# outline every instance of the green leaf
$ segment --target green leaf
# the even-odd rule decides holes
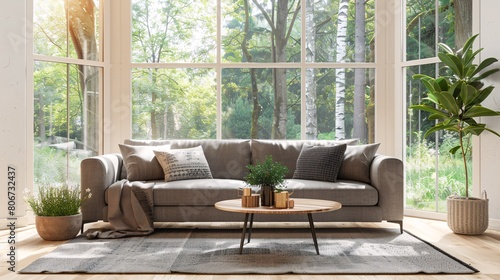
[[[482,51],[482,49],[480,49],[476,51],[470,50],[469,50],[463,58],[464,62],[464,65],[469,66],[473,64],[474,60],[478,53]]]
[[[463,133],[466,134],[472,134],[478,136],[485,130],[485,125],[483,124],[478,124],[474,126],[469,126],[463,129]]]
[[[493,86],[488,86],[488,87],[478,91],[478,92],[475,98],[470,104],[479,105],[490,95],[494,88]]]
[[[465,105],[467,106],[468,105],[474,100],[477,94],[477,90],[473,87],[464,83],[463,82],[462,87],[460,93],[460,97]]]
[[[478,36],[480,34],[476,34],[472,36],[467,40],[462,48],[462,52],[466,52],[470,49],[471,49],[475,40]]]
[[[435,80],[435,84],[437,85],[436,91],[448,91],[449,87],[447,79],[440,77]]]
[[[435,92],[434,83],[434,79],[421,79],[421,81],[424,85],[428,91],[433,92]]]
[[[449,152],[454,155],[457,151],[458,150],[460,149],[460,145],[459,145],[457,146],[456,146],[450,149]]]
[[[434,107],[424,104],[420,104],[418,105],[414,105],[410,106],[410,109],[426,111],[426,112],[430,112],[432,114],[438,114],[444,116],[449,116],[444,112],[439,110]]]
[[[438,45],[447,53],[449,54],[453,54],[454,53],[452,49],[447,45],[443,43],[439,43]]]
[[[433,78],[427,75],[423,74],[415,74],[411,77],[414,79],[425,79],[423,78],[429,79],[433,79]]]
[[[428,120],[437,120],[446,119],[448,116],[446,114],[439,112],[441,113],[435,113],[428,116]]]
[[[500,137],[500,134],[493,130],[486,127],[484,127],[484,129],[497,136]]]
[[[470,80],[475,81],[479,81],[499,71],[500,69],[496,68],[494,69],[492,69],[484,72],[479,76],[472,79]]]
[[[424,135],[424,137],[427,137],[433,133],[438,132],[436,131],[448,130],[457,132],[458,131],[455,125],[444,125],[443,123],[439,123],[429,129]]]
[[[434,93],[428,92],[427,97],[423,99],[428,100],[434,103],[435,104],[439,104],[439,100],[438,99]]]
[[[463,70],[464,66],[461,60],[456,55],[439,53],[438,56],[441,61],[452,70],[452,72],[460,78],[464,77],[463,76]]]
[[[459,111],[459,109],[457,103],[455,99],[449,92],[444,91],[442,92],[436,93],[436,97],[438,98],[440,106],[441,106],[452,114],[454,115],[458,115]]]
[[[475,67],[475,65],[473,66],[468,66],[464,68],[465,77],[470,77],[474,76],[471,74],[474,73],[476,65]]]
[[[492,116],[499,116],[500,114],[500,112],[495,111],[485,107],[477,105],[478,106],[474,106],[465,112],[463,116],[465,118],[481,117]]]
[[[469,76],[474,76],[481,71],[492,64],[498,61],[496,58],[490,57],[491,58],[486,58],[486,59],[482,61],[472,74]],[[498,69],[497,70],[498,72]]]
[[[454,97],[455,98],[459,96],[461,89],[463,83],[464,85],[464,82],[460,80],[452,84],[449,89],[448,92],[450,92]]]

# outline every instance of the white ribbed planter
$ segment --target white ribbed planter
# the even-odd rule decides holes
[[[478,235],[483,233],[488,227],[488,200],[486,196],[482,199],[478,198],[468,198],[456,196],[451,196],[447,198],[447,222],[449,227],[455,234]]]

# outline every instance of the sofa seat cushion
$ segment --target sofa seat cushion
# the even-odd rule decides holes
[[[342,180],[337,180],[337,182],[328,182],[297,179],[289,179],[285,190],[294,191],[290,198],[301,198],[320,199],[333,200],[339,202],[344,206],[370,206],[377,205],[378,201],[378,190],[369,184],[354,181]]]
[[[245,186],[245,182],[240,180],[224,179],[194,179],[190,180],[174,181],[169,182],[159,181],[155,181],[153,193],[155,206],[212,206],[217,202],[223,200],[239,198],[239,189]],[[297,179],[289,179],[286,190],[293,191],[292,198],[301,198],[322,199],[338,201],[344,206],[372,206],[378,204],[378,193],[375,187],[368,184],[353,181],[339,180],[336,182],[327,182]],[[104,199],[108,202],[107,191]]]
[[[156,182],[154,189],[154,206],[174,206],[181,205],[204,206],[212,206],[218,201],[238,198],[239,189],[245,186],[245,182],[240,180],[224,179],[192,179],[194,180],[189,180],[166,182]]]

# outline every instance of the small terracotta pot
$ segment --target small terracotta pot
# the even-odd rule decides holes
[[[81,213],[69,216],[35,216],[35,220],[37,232],[42,239],[49,241],[57,241],[68,240],[73,238],[77,235],[81,228],[82,222],[82,215]]]

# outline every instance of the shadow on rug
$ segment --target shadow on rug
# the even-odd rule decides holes
[[[79,237],[65,244],[21,270],[21,273],[184,273],[209,274],[382,274],[447,273],[456,274],[475,273],[477,270],[407,232],[400,234],[398,230],[390,229],[347,228],[341,229],[317,229],[318,243],[321,256],[316,254],[309,229],[258,229],[253,230],[251,242],[244,245],[243,254],[239,255],[240,230],[232,229],[158,229],[151,236],[106,240],[89,240]]]

